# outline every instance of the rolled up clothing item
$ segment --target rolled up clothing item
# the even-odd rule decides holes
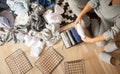
[[[75,45],[75,42],[70,32],[70,30],[66,30],[66,32],[72,45]]]
[[[39,55],[42,51],[43,50],[39,47],[31,47],[30,56],[34,57],[38,57]]]
[[[70,31],[76,43],[81,43],[82,41],[80,37],[75,29],[76,28],[71,28]]]
[[[85,38],[85,33],[83,28],[82,25],[84,25],[84,21],[82,19],[81,24],[79,22],[77,25],[77,33],[82,37],[80,38]]]
[[[104,51],[103,51],[98,54],[100,55],[98,55],[101,60],[109,64],[111,64],[116,66],[120,65],[120,60],[116,57],[112,56],[106,52]]]
[[[32,45],[30,53],[30,56],[34,57],[38,57],[41,53],[45,45],[45,42],[41,41],[35,41],[37,42],[33,45]]]
[[[61,36],[64,44],[66,48],[68,48],[72,46],[68,37],[65,31],[61,33]]]

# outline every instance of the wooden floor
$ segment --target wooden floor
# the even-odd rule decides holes
[[[102,47],[98,47],[93,43],[94,44],[87,43],[83,43],[79,44],[67,49],[64,46],[62,51],[62,45],[63,45],[62,41],[60,41],[55,45],[54,46],[54,47],[58,52],[64,56],[64,59],[60,65],[54,70],[52,74],[64,74],[64,62],[67,61],[71,61],[80,59],[84,59],[85,61],[86,74],[120,74],[120,68],[119,66],[117,67],[107,64],[102,61],[98,58],[98,53],[101,51],[103,51],[103,48]],[[40,70],[37,69],[34,65],[34,64],[37,59],[29,56],[30,48],[27,47],[23,44],[7,44],[3,46],[0,46],[0,66],[1,64],[0,69],[0,74],[11,74],[11,72],[7,65],[5,61],[5,58],[11,54],[12,53],[19,48],[21,48],[27,55],[33,66],[33,68],[28,72],[26,73],[29,74],[42,74]],[[72,24],[68,25],[67,26],[62,28],[61,30],[67,29],[68,28],[72,26]],[[119,54],[118,52],[120,51],[117,51],[112,54],[114,55]],[[47,49],[47,48],[48,47],[44,48]]]

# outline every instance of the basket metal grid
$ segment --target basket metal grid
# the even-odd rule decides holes
[[[85,74],[85,67],[84,60],[82,59],[80,60],[68,61],[64,63],[65,67],[65,74]]]
[[[64,58],[61,54],[56,51],[53,47],[49,47],[45,52],[46,53],[42,54],[41,55],[37,61],[35,62],[35,66],[44,74],[51,74],[56,67],[61,63]]]
[[[6,58],[5,59],[6,62],[12,73],[13,74],[25,74],[26,73],[33,68],[33,67],[26,55],[21,49],[19,49],[17,50],[10,55]]]

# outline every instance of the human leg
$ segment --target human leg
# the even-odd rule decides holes
[[[106,52],[112,52],[119,49],[120,47],[120,41],[115,41],[117,42],[112,41],[114,42],[109,42],[104,48]]]
[[[103,61],[109,64],[115,65],[117,65],[115,66],[120,65],[120,60],[117,58],[113,56],[112,56],[108,53],[104,51],[103,51],[99,53],[99,58]]]

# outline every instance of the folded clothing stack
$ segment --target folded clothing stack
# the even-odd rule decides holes
[[[82,41],[80,37],[75,29],[76,28],[71,28],[68,30],[66,30],[61,33],[61,37],[66,48],[68,48],[72,46],[82,42]]]

